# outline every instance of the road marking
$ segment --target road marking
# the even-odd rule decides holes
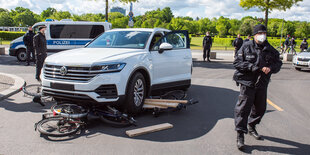
[[[280,107],[278,106],[268,99],[267,98],[267,103],[279,111],[285,111]]]

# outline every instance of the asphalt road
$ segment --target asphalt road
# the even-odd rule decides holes
[[[246,134],[245,142],[247,146],[245,151],[241,152],[236,149],[236,134],[234,130],[233,109],[237,99],[239,89],[232,80],[232,76],[234,72],[230,60],[226,61],[222,59],[208,63],[202,62],[198,59],[194,63],[194,69],[192,81],[192,86],[189,90],[188,94],[190,98],[198,99],[200,103],[190,107],[185,111],[165,113],[156,119],[149,113],[144,114],[136,118],[138,121],[138,127],[142,127],[167,122],[175,125],[172,129],[136,137],[137,138],[128,138],[125,133],[126,130],[135,128],[136,127],[120,128],[113,128],[95,120],[88,126],[88,130],[81,134],[67,139],[46,139],[39,136],[39,133],[34,131],[34,123],[40,120],[42,114],[48,111],[52,103],[48,103],[46,107],[42,107],[39,105],[31,102],[31,98],[26,97],[21,93],[17,94],[6,100],[0,102],[0,154],[144,154],[175,154],[182,155],[195,154],[199,155],[204,154],[310,154],[310,104],[309,106],[310,97],[309,93],[310,87],[310,71],[295,71],[290,64],[284,64],[280,73],[273,76],[269,87],[268,98],[272,103],[283,109],[283,111],[279,111],[270,105],[267,106],[267,111],[261,123],[257,129],[264,137],[264,141],[258,141]],[[28,84],[37,83],[34,79],[34,74],[35,70],[34,66],[22,66],[25,64],[17,62],[15,58],[7,56],[0,56],[0,72],[8,73],[17,75],[25,79]],[[200,55],[200,51],[194,51],[194,55]]]

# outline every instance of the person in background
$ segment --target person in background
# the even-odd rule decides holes
[[[26,47],[27,58],[26,62],[27,62],[26,66],[29,66],[31,61],[35,62],[35,53],[33,45],[33,38],[35,34],[33,31],[31,26],[29,26],[28,29],[27,33],[24,35],[23,40],[24,43]]]
[[[246,39],[245,38],[244,43],[251,40],[251,35],[248,35]]]
[[[290,47],[293,55],[294,53],[296,56],[296,52],[295,48],[296,44],[295,38],[296,37],[292,36],[290,44]]]
[[[41,71],[42,68],[46,57],[47,57],[47,45],[46,41],[45,34],[46,27],[45,26],[41,26],[39,27],[39,31],[34,37],[33,42],[35,50],[36,58],[37,62],[36,63],[36,73],[35,78],[39,81],[41,81],[40,77]]]
[[[212,37],[211,37],[209,32],[206,32],[206,35],[203,40],[203,61],[204,59],[204,62],[207,57],[207,61],[210,62],[210,52],[212,45]]]
[[[304,38],[300,46],[301,52],[303,52],[303,51],[308,49],[308,43],[306,38]]]
[[[290,47],[290,35],[288,34],[286,39],[284,43],[285,48],[284,53],[286,53],[286,52]]]
[[[241,47],[243,44],[243,40],[240,36],[240,34],[238,34],[236,39],[233,41],[233,45],[235,48],[235,58],[236,56],[236,55],[238,51]]]
[[[260,123],[264,115],[266,110],[267,92],[268,85],[272,74],[276,73],[280,71],[282,65],[282,61],[280,60],[279,53],[276,49],[269,44],[267,40],[267,29],[264,25],[260,24],[254,27],[253,32],[254,39],[245,43],[238,52],[235,59],[233,64],[236,70],[234,74],[233,78],[240,87],[240,94],[234,110],[235,129],[237,132],[237,147],[239,150],[243,150],[245,146],[244,141],[244,134],[249,132],[249,134],[258,140],[261,140],[262,138],[258,133],[256,129],[256,125]]]

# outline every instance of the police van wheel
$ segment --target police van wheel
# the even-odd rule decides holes
[[[17,53],[17,59],[22,62],[26,61],[27,57],[26,50],[24,49],[19,49]]]

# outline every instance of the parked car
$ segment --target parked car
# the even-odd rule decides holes
[[[306,69],[310,69],[310,48],[309,48],[305,51],[300,53],[295,56],[294,55],[293,62],[293,68],[294,66],[296,70]]]
[[[190,87],[191,83],[192,57],[191,53],[189,36],[187,31],[172,31],[165,29],[142,29],[115,29],[106,32],[91,42],[84,48],[69,50],[61,52],[48,56],[44,65],[42,77],[43,93],[46,95],[52,96],[58,101],[68,100],[86,103],[93,103],[97,105],[104,105],[111,104],[121,106],[130,113],[136,113],[140,111],[144,103],[144,99],[153,93],[165,90],[186,89]]]
[[[86,43],[90,42],[94,38],[108,30],[110,30],[112,26],[111,23],[103,22],[97,22],[75,21],[65,19],[60,21],[48,20],[44,22],[40,22],[33,25],[34,32],[38,32],[38,28],[43,25],[47,27],[45,34],[47,42],[47,48],[48,52],[56,52],[69,49],[78,48],[84,47]],[[26,52],[26,48],[23,41],[23,35],[10,43],[9,55],[16,56],[19,61],[25,61],[27,58]]]

